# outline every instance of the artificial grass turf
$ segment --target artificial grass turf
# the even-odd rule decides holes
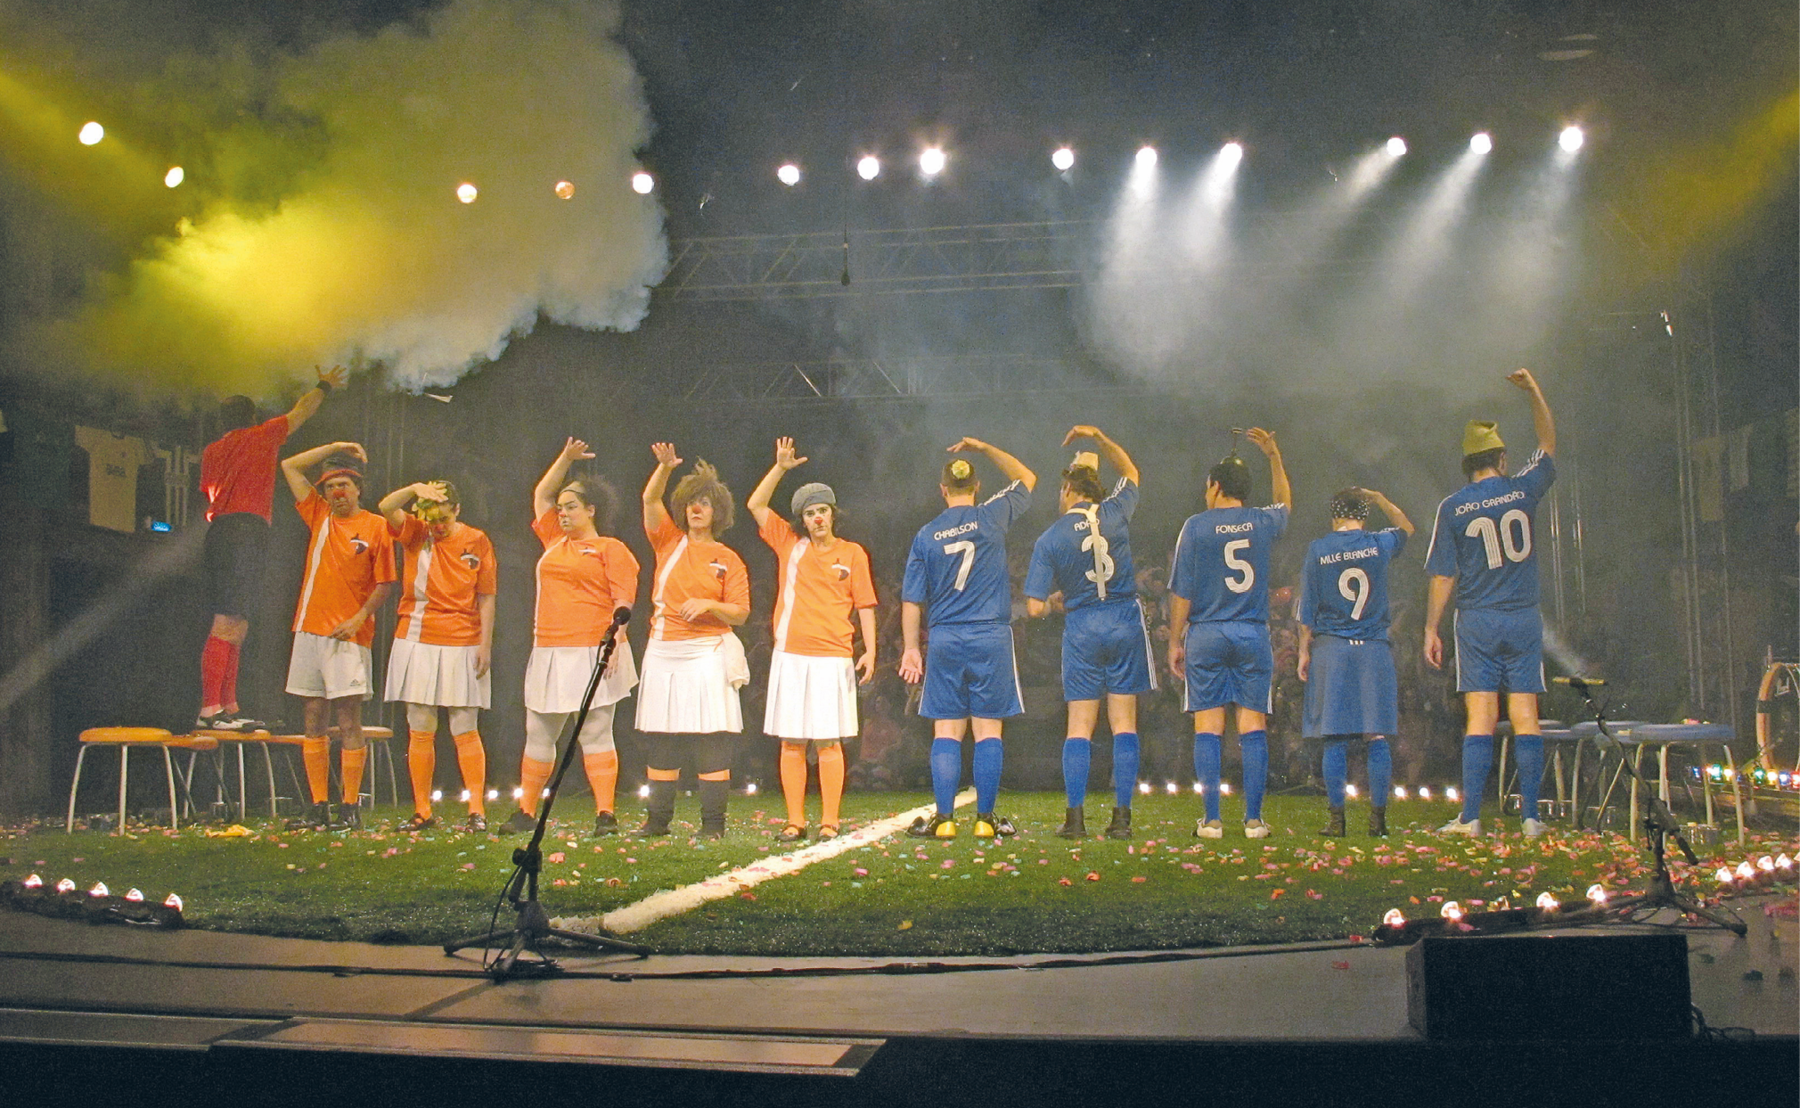
[[[1245,840],[1228,801],[1226,839],[1206,842],[1191,837],[1198,804],[1190,797],[1143,796],[1136,805],[1134,841],[1056,839],[1064,802],[1060,793],[1006,793],[1000,809],[1018,821],[1022,834],[996,843],[972,839],[966,809],[955,841],[915,840],[897,834],[654,925],[631,936],[661,952],[901,956],[1122,950],[1341,938],[1370,932],[1388,908],[1435,914],[1441,901],[1529,903],[1542,890],[1575,896],[1596,881],[1613,888],[1642,887],[1645,851],[1615,835],[1445,837],[1426,830],[1448,817],[1446,805],[1412,801],[1391,804],[1389,840],[1358,834],[1364,812],[1352,805],[1349,838],[1321,839],[1322,799],[1271,797],[1264,815],[1276,831],[1269,840]],[[250,837],[207,837],[206,828],[142,829],[127,837],[45,830],[15,833],[1,846],[0,876],[105,881],[115,892],[134,885],[158,900],[171,889],[183,895],[192,927],[311,938],[433,943],[484,930],[523,836],[467,835],[449,831],[290,832],[255,824]],[[547,842],[541,899],[552,916],[590,917],[793,848],[773,840],[783,824],[777,798],[734,799],[730,836],[712,844],[681,834],[661,839],[589,838],[586,821],[559,822]],[[862,794],[845,798],[845,830],[930,801],[920,794]],[[1724,847],[1702,863],[1702,875],[1744,852]],[[1105,824],[1106,799],[1095,796],[1088,812],[1096,829]],[[1795,849],[1791,836],[1754,850]],[[390,823],[407,813],[382,811]]]

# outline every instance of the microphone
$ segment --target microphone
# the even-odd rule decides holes
[[[1582,692],[1590,688],[1606,686],[1606,680],[1598,678],[1586,678],[1574,676],[1552,678],[1553,684],[1569,687],[1578,692]]]
[[[630,622],[633,610],[628,606],[620,606],[615,611],[612,618],[610,630],[616,630]]]

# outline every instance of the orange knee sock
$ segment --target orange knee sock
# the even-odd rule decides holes
[[[553,769],[553,764],[548,761],[540,761],[524,756],[521,765],[521,795],[519,803],[520,808],[526,815],[536,817],[542,792]]]
[[[788,824],[796,826],[804,826],[806,822],[804,811],[808,775],[805,743],[783,741],[780,748],[779,761],[779,771],[786,807]]]
[[[302,755],[311,802],[315,804],[326,803],[329,798],[329,757],[330,739],[323,736],[305,736],[301,745]]]
[[[464,786],[469,794],[469,810],[471,814],[485,815],[485,751],[478,731],[472,730],[454,736],[458,763]]]
[[[594,797],[597,813],[614,811],[619,762],[616,749],[595,753],[583,753],[584,769]]]
[[[822,805],[821,824],[835,826],[840,822],[840,804],[845,778],[845,761],[842,743],[822,744],[818,751],[818,764]]]
[[[422,817],[430,817],[432,809],[430,796],[435,776],[435,732],[412,730],[409,734],[407,755],[414,802],[415,813]]]
[[[354,749],[344,748],[341,752],[341,769],[344,804],[357,805],[360,799],[360,788],[367,756],[367,746]]]

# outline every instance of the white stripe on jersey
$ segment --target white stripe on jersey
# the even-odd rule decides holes
[[[796,602],[796,589],[797,575],[801,560],[810,545],[810,538],[802,538],[791,549],[784,567],[781,608],[776,620],[774,650],[786,652],[787,636]]]
[[[1440,503],[1434,514],[1434,519],[1431,533],[1432,537],[1426,553],[1425,564],[1429,566],[1432,560],[1432,555],[1435,549],[1435,543],[1439,530],[1439,526],[1444,505],[1451,498],[1446,496]]]
[[[411,613],[411,621],[406,638],[414,642],[420,641],[426,606],[426,589],[430,566],[433,557],[435,542],[428,535],[418,555],[414,580],[412,584],[412,596],[414,607]]]
[[[317,574],[322,558],[323,548],[327,540],[332,523],[331,517],[327,516],[323,521],[309,550],[305,578],[292,629],[295,633],[300,631],[309,604]]]
[[[1143,634],[1152,692],[1159,690],[1158,667],[1156,656],[1148,628],[1143,599],[1140,596],[1137,600],[1140,628]]]
[[[1010,482],[988,498],[982,502],[982,507],[1002,499],[1013,486],[1021,484],[1019,480],[1015,480]]]
[[[688,537],[684,534],[670,554],[657,578],[652,597],[653,613],[651,637],[659,639],[663,637],[666,614],[663,599],[665,587],[674,567],[683,555],[688,543]]]

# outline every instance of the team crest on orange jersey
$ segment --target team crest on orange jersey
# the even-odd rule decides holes
[[[838,563],[833,563],[832,568],[836,574],[839,581],[848,580],[851,574],[851,567]]]
[[[369,544],[361,538],[353,537],[349,540],[355,554],[360,555],[366,552],[369,548]]]
[[[466,551],[459,555],[459,560],[463,562],[469,569],[477,571],[480,569],[481,563],[480,557],[472,551]]]
[[[727,569],[726,565],[720,561],[715,560],[708,563],[709,567],[713,572],[716,578],[722,581],[726,578]]]

